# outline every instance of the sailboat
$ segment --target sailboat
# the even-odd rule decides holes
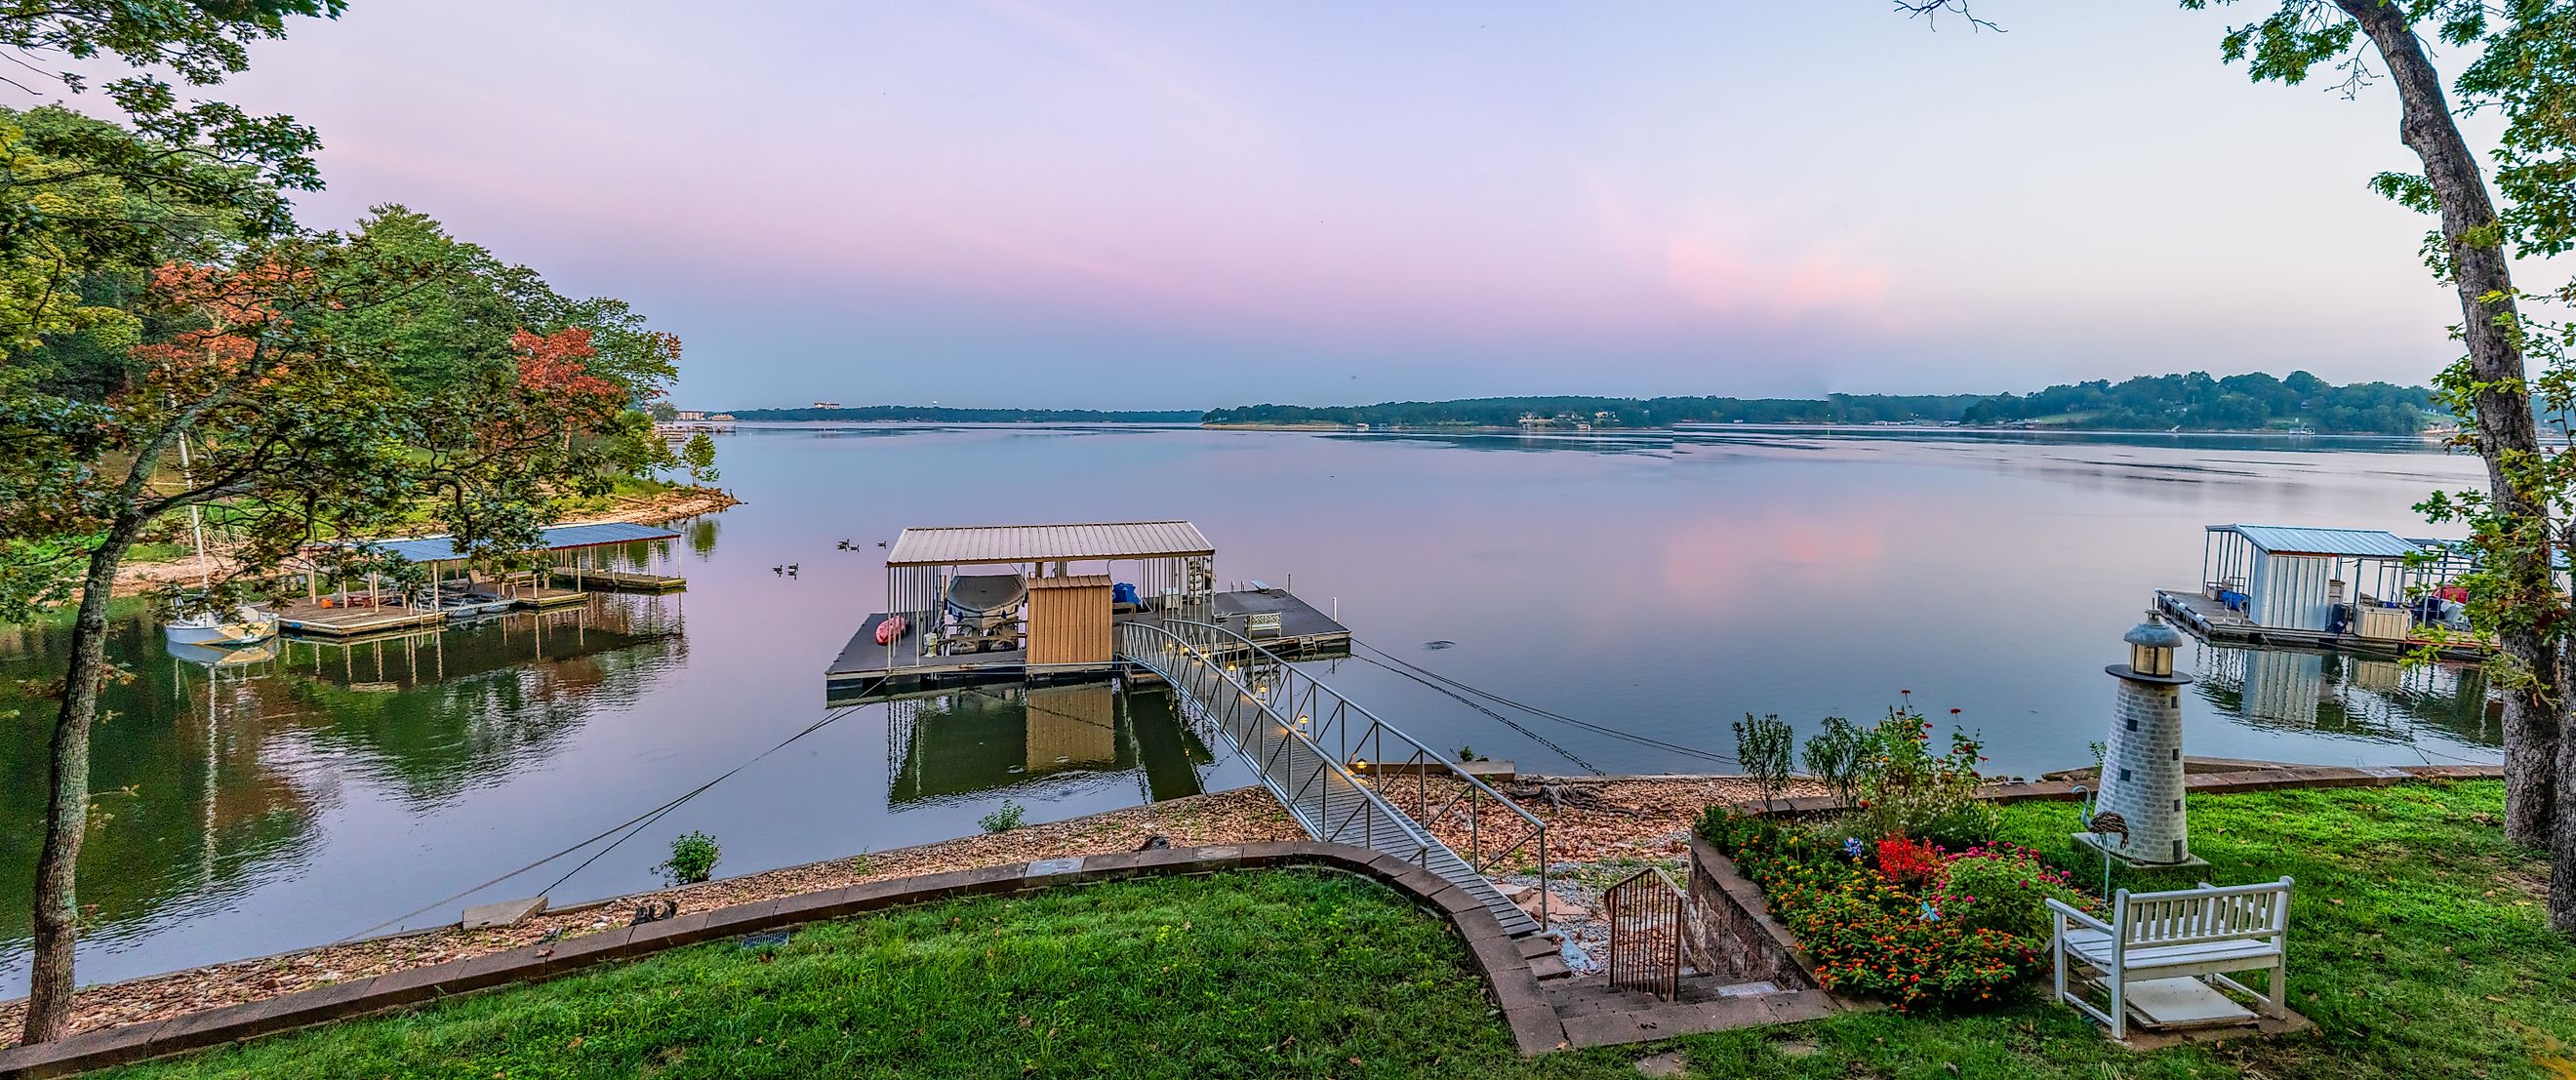
[[[164,623],[165,643],[174,646],[201,646],[226,649],[255,644],[275,637],[278,629],[278,616],[244,603],[227,614],[207,608],[186,612]],[[201,574],[201,587],[211,593],[211,565],[207,557],[201,508],[192,502],[189,508],[194,548]],[[179,442],[179,454],[183,478],[187,477],[190,467],[187,443],[183,435]]]

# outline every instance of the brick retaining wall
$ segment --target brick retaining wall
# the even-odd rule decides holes
[[[414,968],[257,1001],[83,1033],[52,1042],[0,1050],[0,1080],[53,1077],[168,1056],[336,1021],[430,1004],[448,997],[546,979],[690,945],[955,898],[1002,894],[1096,881],[1215,872],[1232,868],[1319,867],[1372,877],[1448,920],[1457,930],[1524,1055],[1562,1046],[1564,1031],[1517,945],[1485,907],[1456,886],[1395,856],[1354,846],[1300,841],[1167,849],[1048,860],[882,881],[694,913],[632,927],[620,927],[483,956]]]

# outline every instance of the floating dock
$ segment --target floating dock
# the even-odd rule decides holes
[[[297,634],[337,638],[384,634],[444,623],[448,617],[447,611],[394,605],[382,606],[343,606],[323,607],[307,601],[278,608],[279,625],[282,630]]]
[[[681,576],[634,571],[557,567],[551,573],[552,582],[566,584],[578,589],[642,592],[668,592],[686,589],[686,579]]]
[[[1096,665],[1077,670],[1044,667],[1032,672],[1026,649],[936,656],[920,656],[916,635],[929,616],[918,612],[905,614],[910,626],[892,645],[878,645],[875,632],[890,615],[875,612],[858,629],[826,671],[827,699],[835,704],[851,697],[927,687],[1069,675],[1092,678],[1111,670],[1109,665]],[[1298,659],[1349,655],[1351,630],[1282,588],[1216,593],[1207,607],[1189,613],[1247,636],[1285,658]],[[1117,613],[1115,621],[1156,621],[1157,613]],[[1269,632],[1266,617],[1259,631],[1246,630],[1259,617],[1276,616],[1278,632]]]
[[[2213,645],[2294,648],[2396,658],[2414,654],[2434,642],[2420,637],[2406,636],[2389,638],[2261,625],[2221,602],[2194,591],[2161,589],[2154,591],[2154,607],[2197,636]],[[2489,642],[2454,640],[2438,644],[2438,655],[2445,660],[2480,662],[2492,657],[2496,648]]]

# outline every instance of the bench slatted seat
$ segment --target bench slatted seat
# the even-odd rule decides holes
[[[2286,927],[2293,880],[2286,876],[2274,882],[2220,888],[2204,883],[2192,889],[2150,893],[2115,892],[2109,923],[2055,899],[2046,901],[2052,917],[2052,955],[2056,997],[2110,1027],[2114,1039],[2127,1038],[2127,984],[2188,976],[2262,1000],[2262,1014],[2276,1018],[2285,1015]],[[2078,963],[2097,970],[2111,998],[2108,1012],[2103,1011],[2070,990],[2070,976]],[[2259,993],[2228,977],[2229,972],[2268,971],[2265,991]]]

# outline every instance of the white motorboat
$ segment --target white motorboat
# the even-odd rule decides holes
[[[252,644],[275,637],[278,630],[278,616],[244,603],[228,614],[205,607],[176,617],[163,624],[165,640],[169,645],[191,645],[224,648]],[[201,586],[212,590],[212,569],[207,556],[202,515],[199,507],[192,503],[189,508],[194,548],[201,575]],[[188,474],[190,464],[187,443],[183,436],[178,446],[183,478]]]
[[[276,637],[279,618],[273,613],[242,604],[228,614],[209,610],[197,612],[165,622],[163,628],[166,642],[174,646],[181,645],[227,648],[253,644]]]

